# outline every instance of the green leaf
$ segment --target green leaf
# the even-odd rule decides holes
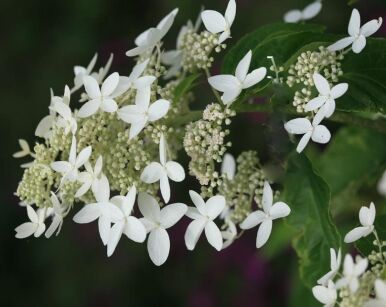
[[[182,80],[176,87],[174,91],[174,100],[177,101],[186,93],[190,90],[196,85],[195,82],[199,77],[201,75],[197,73],[198,74],[194,74],[190,75]]]
[[[340,237],[338,232],[332,221],[329,208],[330,192],[328,186],[322,178],[316,174],[311,163],[305,155],[294,153],[289,158],[286,177],[284,183],[284,192],[283,197],[287,203],[291,208],[291,213],[286,219],[288,223],[298,231],[298,237],[293,241],[293,245],[299,257],[300,267],[300,275],[306,286],[310,288],[315,285],[317,280],[326,273],[329,267],[330,254],[329,248],[339,248],[340,244]]]
[[[358,181],[362,181],[373,174],[378,173],[380,168],[386,161],[386,147],[385,136],[376,132],[360,128],[352,127],[346,127],[339,130],[334,136],[331,142],[326,150],[320,158],[315,164],[320,174],[327,183],[331,191],[332,197],[341,192],[351,184]]]

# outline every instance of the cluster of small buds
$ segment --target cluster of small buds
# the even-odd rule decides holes
[[[182,66],[184,71],[191,72],[204,69],[209,69],[212,65],[214,59],[211,55],[213,50],[218,53],[222,50],[226,48],[226,44],[217,44],[218,36],[207,31],[203,31],[199,33],[192,31],[188,31],[182,38],[181,48],[182,54]]]
[[[232,212],[229,218],[235,223],[239,223],[243,221],[249,213],[253,211],[252,205],[254,200],[258,205],[261,201],[264,183],[266,179],[261,167],[256,151],[247,151],[240,154],[237,159],[237,172],[234,177],[235,178],[229,179],[224,173],[222,176],[222,181],[218,188],[220,194],[225,196],[228,205]]]
[[[156,77],[157,79],[163,76],[167,70],[166,67],[161,64],[161,58],[162,54],[157,53],[153,53],[150,57],[146,54],[138,58],[137,63],[144,62],[142,61],[149,60],[148,64],[146,68],[143,73],[144,75],[148,75]]]
[[[299,87],[294,96],[293,105],[296,109],[298,113],[304,113],[304,108],[306,104],[312,97],[312,89],[314,85],[313,77],[314,73],[322,73],[327,80],[331,83],[336,83],[339,81],[339,77],[343,74],[341,67],[341,62],[345,56],[341,53],[338,54],[330,51],[324,47],[319,47],[319,51],[307,51],[300,54],[297,59],[296,63],[292,65],[288,71],[286,82],[289,87]]]
[[[192,123],[187,126],[183,144],[186,152],[191,159],[189,166],[190,173],[196,177],[202,186],[206,186],[207,190],[205,194],[210,194],[217,185],[220,178],[219,174],[215,170],[215,163],[222,162],[222,157],[231,143],[225,141],[225,137],[229,134],[229,130],[223,128],[231,123],[230,117],[235,116],[235,112],[218,104],[213,103],[207,106],[203,114],[203,119]]]

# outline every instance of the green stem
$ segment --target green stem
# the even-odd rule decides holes
[[[385,258],[384,260],[382,245],[383,245],[379,238],[376,230],[374,228],[373,233],[375,237],[379,248],[379,252],[381,256],[382,260],[381,260],[384,265],[385,265]]]
[[[217,100],[222,106],[222,103],[223,105],[222,100],[218,92],[211,86],[210,87]],[[205,69],[205,73],[207,78],[209,79],[211,76],[209,71],[206,67]]]

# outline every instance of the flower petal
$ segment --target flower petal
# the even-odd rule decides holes
[[[108,99],[104,98],[100,106],[101,109],[105,112],[112,113],[117,111],[118,107],[118,106],[114,99]]]
[[[268,240],[271,233],[272,227],[272,220],[264,220],[261,224],[258,230],[256,241],[256,247],[259,248],[263,246],[267,241]]]
[[[33,235],[36,230],[38,225],[35,223],[28,222],[24,223],[15,228],[16,233],[15,237],[19,239],[22,239],[30,236]]]
[[[265,78],[267,71],[265,67],[262,67],[254,70],[246,76],[245,80],[244,80],[242,88],[245,89],[251,87],[255,85]]]
[[[163,172],[163,168],[161,164],[157,162],[151,162],[150,164],[146,166],[142,173],[140,177],[141,181],[142,181],[149,184],[156,182],[159,180],[160,180],[161,175]]]
[[[124,222],[118,222],[112,226],[110,232],[109,231],[109,236],[107,244],[107,256],[110,257],[114,252],[118,243],[119,243],[120,239],[122,235],[124,224]]]
[[[205,205],[206,209],[206,214],[209,218],[213,220],[219,216],[224,209],[225,207],[226,201],[224,196],[218,195],[216,195],[208,199]]]
[[[185,238],[185,243],[188,249],[189,250],[193,250],[195,247],[197,243],[198,239],[199,239],[206,224],[207,220],[203,218],[201,219],[193,220],[189,225],[185,233],[184,240]]]
[[[366,38],[362,35],[361,35],[355,40],[354,41],[352,47],[353,52],[357,54],[359,53],[365,48],[366,44]]]
[[[167,259],[169,254],[170,248],[170,241],[169,236],[166,230],[162,228],[157,228],[151,231],[148,239],[147,246],[150,258],[155,265],[159,266],[163,264]]]
[[[164,207],[161,211],[160,216],[160,222],[162,227],[166,229],[171,227],[174,225],[184,216],[188,209],[186,205],[181,203],[175,203]]]
[[[166,115],[168,111],[170,106],[170,102],[164,99],[160,99],[151,104],[148,111],[148,118],[150,122],[156,121],[162,118]]]
[[[119,75],[116,71],[115,73],[113,73],[109,76],[106,79],[103,83],[101,89],[101,95],[105,97],[106,97],[112,94],[118,85],[119,81]]]
[[[317,15],[318,15],[322,8],[322,2],[320,1],[316,1],[308,5],[303,9],[302,14],[303,20],[308,20],[313,18]]]
[[[123,232],[127,237],[135,242],[141,243],[145,241],[146,237],[146,231],[145,227],[141,222],[140,220],[132,216],[128,216],[130,217],[127,217]]]
[[[76,159],[75,166],[77,168],[79,168],[85,164],[88,160],[92,152],[92,148],[93,147],[89,146],[85,148],[81,150],[81,151],[77,157]]]
[[[219,12],[212,10],[206,10],[201,13],[201,17],[203,22],[205,26],[208,31],[214,34],[225,31],[227,25],[224,16],[219,13]]]
[[[243,229],[249,229],[254,227],[258,225],[263,222],[266,216],[266,214],[262,211],[258,210],[249,214],[245,219],[240,225],[240,228]]]
[[[323,125],[319,125],[315,127],[313,132],[312,135],[312,140],[317,143],[324,144],[328,143],[330,141],[331,135],[328,129]]]
[[[87,94],[91,99],[95,99],[100,97],[101,95],[101,93],[98,82],[97,81],[94,77],[88,76],[84,76],[83,79],[83,83]]]
[[[271,208],[269,212],[270,217],[273,219],[281,218],[285,217],[289,215],[291,211],[289,207],[286,203],[282,202],[276,202]]]
[[[73,218],[73,221],[80,224],[89,223],[99,218],[101,212],[98,204],[87,204],[89,205],[85,205],[80,211],[79,210]]]
[[[355,38],[350,36],[339,40],[333,44],[329,46],[328,45],[328,50],[332,52],[341,50],[345,48],[353,43]]]
[[[296,9],[297,10],[291,10],[287,12],[284,16],[284,21],[287,23],[296,23],[300,21],[302,17],[302,13],[301,11]]]
[[[247,53],[241,60],[238,64],[236,68],[235,75],[238,80],[239,80],[241,84],[245,79],[248,73],[252,57],[252,52],[250,49]]]
[[[160,176],[160,188],[161,194],[165,203],[168,203],[170,199],[170,187],[169,180],[167,174],[162,172]]]
[[[313,111],[319,108],[324,104],[326,103],[327,97],[325,96],[319,96],[315,98],[310,100],[306,105],[304,109],[306,113],[307,112]]]
[[[272,189],[269,184],[267,180],[266,182],[265,180],[264,185],[262,199],[262,206],[265,213],[267,214],[269,213],[273,203],[273,194]]]
[[[228,28],[229,27],[232,25],[235,18],[236,12],[236,4],[235,0],[229,0],[225,13],[225,18],[228,24]]]
[[[348,84],[346,83],[341,83],[335,86],[331,89],[331,96],[335,99],[336,99],[344,95],[348,89]]]
[[[306,118],[297,118],[287,122],[284,126],[284,127],[288,133],[293,134],[304,134],[308,132],[312,129],[312,125],[310,121]]]
[[[363,36],[368,37],[372,35],[376,32],[378,31],[382,24],[382,20],[381,16],[378,20],[376,19],[372,20],[368,22],[362,26],[360,31]]]
[[[346,235],[344,239],[344,242],[347,243],[351,243],[363,237],[367,234],[368,234],[368,228],[366,227],[356,227],[348,233]]]
[[[192,190],[190,190],[189,193],[190,196],[192,201],[200,213],[202,215],[206,215],[206,206],[205,202],[201,196],[196,192]]]
[[[71,164],[69,162],[65,161],[54,161],[56,162],[52,162],[50,166],[55,171],[63,174],[69,172],[72,168]]]
[[[350,19],[348,27],[348,32],[350,36],[355,36],[359,34],[360,30],[360,26],[361,20],[359,12],[357,9],[353,9]]]
[[[160,216],[160,207],[155,198],[150,195],[146,193],[140,192],[138,195],[138,206],[141,213],[145,218],[151,221],[156,223],[159,222]]]
[[[231,75],[217,75],[209,78],[208,79],[209,84],[215,89],[222,92],[231,91],[233,91],[239,87],[240,87],[240,83],[238,79],[235,76]]]
[[[211,245],[218,251],[222,250],[223,240],[220,229],[218,227],[213,221],[208,221],[208,222],[205,227],[205,234],[208,241],[210,245]]]
[[[183,167],[178,163],[174,161],[168,161],[165,166],[166,168],[168,177],[173,181],[178,182],[180,182],[184,180],[185,178],[185,172]]]
[[[101,102],[100,98],[96,98],[85,103],[79,110],[77,114],[78,117],[83,118],[89,117],[97,112],[101,104]]]
[[[330,86],[327,80],[321,75],[317,73],[316,72],[313,76],[313,79],[315,86],[320,94],[324,96],[328,96],[330,93]]]

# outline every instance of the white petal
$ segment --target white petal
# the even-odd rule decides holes
[[[68,105],[67,105],[61,101],[56,101],[51,109],[58,113],[61,116],[66,120],[72,117],[72,113],[71,110]]]
[[[282,218],[287,216],[289,215],[291,211],[288,205],[283,202],[276,202],[271,208],[269,212],[270,215],[272,219]]]
[[[355,38],[350,36],[339,40],[335,43],[329,46],[328,45],[328,50],[332,52],[341,50],[345,48],[353,43]]]
[[[321,1],[315,1],[304,8],[302,13],[303,17],[304,20],[308,20],[313,18],[317,15],[318,15],[322,8],[322,4]]]
[[[141,120],[134,123],[133,122],[130,128],[129,137],[131,139],[137,136],[143,129],[146,126],[147,122],[147,118],[142,118]]]
[[[174,161],[168,161],[165,166],[167,171],[168,177],[172,180],[176,182],[180,182],[184,180],[185,176],[185,172],[182,166],[178,163]]]
[[[117,111],[118,107],[118,106],[114,99],[108,99],[104,98],[100,106],[103,111],[105,112],[112,113]]]
[[[261,68],[256,69],[247,75],[243,83],[243,89],[245,89],[251,87],[255,85],[265,78],[267,71],[265,67],[261,67]]]
[[[273,203],[273,193],[268,181],[265,181],[264,184],[262,199],[262,205],[264,212],[268,214],[270,210]]]
[[[304,134],[308,132],[312,129],[312,125],[310,121],[306,118],[297,118],[287,122],[284,126],[287,132],[291,134]]]
[[[181,203],[177,203],[166,206],[161,210],[160,217],[161,226],[166,229],[171,227],[174,225],[184,216],[188,209],[186,205]]]
[[[160,188],[161,194],[165,203],[168,203],[170,199],[170,186],[168,177],[166,173],[161,173],[160,180]]]
[[[56,215],[55,215],[52,220],[51,224],[45,233],[45,237],[48,238],[50,238],[53,234],[60,226],[60,225],[63,221],[61,217]]]
[[[256,247],[259,248],[263,246],[267,241],[268,240],[271,233],[272,227],[272,220],[264,220],[261,224],[258,230],[256,241]]]
[[[201,219],[203,217],[196,207],[190,207],[189,205],[187,212],[186,211],[186,216],[190,218],[191,219]]]
[[[107,244],[107,256],[110,257],[114,252],[118,243],[119,243],[120,239],[122,235],[124,224],[123,222],[118,222],[112,226],[110,232],[109,231],[109,236]]]
[[[133,185],[130,189],[127,194],[124,198],[124,202],[122,204],[122,211],[124,212],[125,216],[129,216],[131,213],[134,205],[137,192],[135,185]]]
[[[296,149],[297,152],[300,153],[302,152],[307,145],[312,135],[312,134],[313,133],[309,132],[305,134],[300,140]]]
[[[156,228],[150,232],[147,245],[150,258],[155,265],[159,266],[163,264],[167,259],[169,254],[170,248],[170,240],[168,234],[165,229],[160,228]]]
[[[24,223],[15,228],[16,233],[15,237],[19,239],[22,239],[30,236],[33,235],[37,228],[37,224],[29,222],[25,223]]]
[[[225,30],[227,31],[222,32],[218,39],[217,44],[221,44],[230,37],[231,34],[229,30]]]
[[[206,220],[204,219],[199,219],[197,220],[193,220],[189,225],[185,233],[184,240],[185,238],[185,243],[188,249],[189,250],[193,250],[195,247],[197,243],[198,239],[199,239],[206,224]]]
[[[190,190],[189,193],[190,196],[192,201],[200,213],[200,214],[205,215],[206,215],[206,205],[202,197],[196,192],[192,190]]]
[[[242,83],[245,79],[248,73],[252,57],[252,52],[250,49],[247,53],[241,60],[238,64],[236,68],[235,75],[240,82]]]
[[[120,76],[119,79],[119,81],[115,89],[109,96],[111,98],[115,98],[123,94],[131,87],[132,83],[129,77]]]
[[[224,196],[218,195],[216,195],[208,199],[205,205],[206,207],[206,214],[209,218],[213,220],[219,216],[224,209],[225,207],[226,201]]]
[[[35,131],[35,136],[42,137],[43,139],[52,127],[54,123],[55,119],[55,117],[51,115],[47,115],[40,121]]]
[[[348,89],[348,84],[346,83],[341,83],[335,86],[331,89],[331,96],[335,99],[339,98],[340,97],[345,94]]]
[[[306,105],[304,109],[306,112],[313,111],[321,107],[326,102],[327,98],[324,96],[319,96],[315,98],[310,100]]]
[[[209,78],[208,79],[209,84],[215,89],[222,92],[229,91],[233,91],[239,87],[240,87],[240,83],[238,79],[235,76],[231,75],[216,75],[218,76],[213,76]]]
[[[208,221],[208,222],[205,227],[205,234],[208,241],[210,245],[211,245],[218,251],[220,251],[222,249],[223,241],[220,229],[218,227],[213,221]]]
[[[124,233],[127,237],[135,242],[141,243],[145,241],[146,237],[146,231],[145,227],[141,222],[140,220],[132,216],[128,216],[127,219],[124,229]]]
[[[356,227],[348,233],[346,235],[344,239],[344,242],[347,243],[351,243],[355,241],[356,241],[364,236],[368,233],[368,231],[367,227]]]
[[[106,97],[112,94],[116,88],[119,82],[119,75],[116,71],[115,73],[113,73],[108,77],[106,79],[103,83],[101,89],[101,94]]]
[[[225,175],[229,180],[233,180],[236,170],[236,162],[234,158],[231,154],[227,153],[224,156],[221,168],[221,173]]]
[[[98,98],[96,98],[85,103],[79,110],[77,114],[78,117],[83,118],[89,117],[97,112],[101,104],[101,100]]]
[[[109,216],[104,214],[103,214],[99,217],[98,224],[98,228],[101,239],[104,245],[107,245],[110,234],[111,220]]]
[[[319,125],[317,126],[316,126],[312,134],[312,140],[317,143],[324,144],[329,142],[331,137],[331,135],[328,129],[323,125]]]
[[[126,53],[126,56],[131,57],[133,57],[141,54],[145,51],[147,50],[147,46],[139,46],[134,48],[130,50],[129,49]]]
[[[336,290],[334,289],[329,289],[323,286],[316,286],[312,288],[312,290],[314,297],[321,303],[330,306],[335,302],[336,298]]]
[[[225,18],[227,22],[229,27],[232,25],[235,18],[236,12],[236,4],[235,0],[229,0],[225,13]]]
[[[359,276],[363,274],[365,272],[368,265],[368,259],[366,258],[358,260],[357,261],[357,262],[354,269],[354,274],[355,276]]]
[[[353,52],[358,54],[359,53],[365,48],[366,44],[366,38],[362,35],[361,35],[355,40],[354,41],[352,47]]]
[[[373,34],[378,31],[382,24],[382,19],[381,17],[377,20],[375,19],[368,22],[361,27],[361,34],[367,37],[371,36]]]
[[[350,19],[348,27],[348,32],[350,36],[355,36],[359,34],[360,30],[360,24],[361,22],[360,15],[357,9],[353,9]]]
[[[165,139],[164,134],[161,134],[159,145],[159,152],[160,162],[163,167],[166,163],[167,155],[167,145]]]
[[[263,222],[266,216],[266,215],[263,211],[257,210],[259,211],[255,211],[249,214],[244,221],[240,224],[240,228],[243,229],[249,229],[254,227],[258,225]]]
[[[158,120],[166,115],[168,111],[170,106],[170,102],[166,100],[162,99],[155,101],[154,103],[150,105],[148,112],[148,120],[152,122]]]
[[[162,38],[168,32],[171,27],[178,12],[178,8],[177,8],[172,11],[166,16],[158,23],[157,27],[161,32],[160,38]]]
[[[31,222],[36,223],[40,222],[39,221],[38,215],[37,214],[34,209],[30,206],[28,204],[27,209],[27,215]]]
[[[226,91],[224,93],[221,97],[221,99],[225,105],[229,105],[237,99],[241,92],[242,88],[240,87],[234,89]]]
[[[321,75],[317,73],[316,72],[313,76],[313,79],[315,86],[320,94],[326,96],[330,94],[330,86],[327,80]]]
[[[145,70],[149,62],[149,59],[148,59],[144,61],[135,65],[132,71],[129,76],[130,80],[135,80],[139,78]]]
[[[375,281],[375,287],[376,297],[380,299],[381,300],[386,301],[386,283],[383,281],[379,279]]]
[[[201,13],[201,17],[204,24],[207,30],[212,33],[217,33],[225,31],[227,24],[226,26],[226,21],[223,15],[222,16],[219,12],[212,10],[206,10]]]
[[[66,173],[70,171],[72,167],[70,163],[66,161],[54,161],[56,162],[52,162],[51,165],[50,165],[53,170],[60,173]]]
[[[93,147],[89,146],[85,148],[79,153],[79,154],[76,159],[75,167],[78,168],[80,168],[86,162],[87,162],[92,152],[92,148]]]
[[[90,76],[84,76],[83,79],[83,83],[87,94],[91,99],[95,99],[100,97],[101,96],[101,92],[99,86],[99,85],[96,79]]]
[[[110,195],[110,188],[108,180],[106,176],[102,176],[100,180],[98,182],[98,187],[94,194],[95,197],[99,204],[100,203],[106,203],[109,201]]]
[[[99,218],[100,214],[100,209],[98,204],[90,204],[86,205],[79,211],[77,213],[73,218],[73,221],[80,224],[89,223]]]
[[[300,21],[302,17],[302,12],[299,10],[289,10],[284,16],[284,21],[287,23],[296,23]]]
[[[151,162],[150,164],[146,166],[142,173],[140,178],[141,180],[142,181],[149,184],[156,182],[159,180],[160,180],[161,174],[163,172],[163,168],[161,164],[157,162]]]
[[[148,88],[150,88],[151,84],[156,80],[156,77],[152,76],[143,76],[134,81],[133,86],[134,88],[138,90],[142,90]]]
[[[153,222],[158,222],[160,218],[160,207],[156,200],[150,195],[142,192],[138,194],[138,206],[141,213],[145,218]]]

